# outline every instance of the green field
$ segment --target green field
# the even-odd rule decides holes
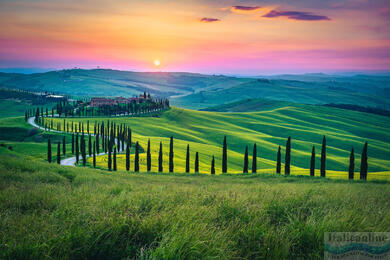
[[[390,118],[358,112],[318,106],[292,104],[259,112],[235,113],[227,113],[205,112],[174,108],[164,113],[159,117],[131,118],[110,118],[111,122],[124,123],[132,128],[134,135],[133,141],[139,141],[144,148],[149,137],[152,145],[152,165],[156,170],[159,141],[163,142],[164,155],[167,161],[168,148],[170,135],[175,138],[175,157],[176,171],[184,172],[185,153],[186,145],[190,144],[191,154],[191,169],[196,151],[200,152],[201,172],[209,173],[211,156],[216,156],[217,172],[220,172],[222,151],[221,147],[224,134],[228,137],[229,173],[238,173],[242,171],[244,149],[247,144],[251,151],[253,143],[257,143],[258,147],[259,165],[260,172],[274,173],[278,145],[282,145],[282,158],[284,158],[284,148],[287,137],[292,136],[292,174],[308,174],[312,146],[316,146],[317,156],[316,168],[319,169],[319,161],[321,145],[323,135],[327,136],[327,168],[331,177],[347,178],[350,148],[354,147],[356,152],[356,171],[360,170],[360,153],[365,141],[369,142],[369,178],[388,179],[390,168],[390,134],[388,130],[390,126]],[[82,121],[101,122],[98,118],[88,119],[76,119],[67,119],[74,122]],[[119,157],[119,167],[124,167],[124,156]],[[105,158],[100,158],[100,166],[105,167]],[[142,163],[146,159],[141,156]],[[145,164],[141,164],[141,168],[145,168]],[[54,119],[60,122],[64,119]]]
[[[323,233],[330,231],[388,231],[390,226],[388,183],[335,180],[330,179],[259,174],[217,176],[177,174],[138,174],[66,167],[31,161],[26,163],[25,158],[0,154],[0,259],[48,259],[57,258],[88,259],[95,258],[186,259],[211,258],[222,259],[265,258],[279,259],[294,258],[323,258]]]

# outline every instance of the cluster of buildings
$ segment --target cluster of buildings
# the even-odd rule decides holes
[[[146,100],[150,99],[150,95],[141,94],[139,97],[126,98],[122,97],[109,98],[95,97],[91,99],[90,105],[91,107],[108,106],[116,105],[121,104],[128,104],[135,101],[136,102],[142,102],[145,100]]]

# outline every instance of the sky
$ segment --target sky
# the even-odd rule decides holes
[[[171,1],[153,0],[48,0],[8,1],[0,0],[0,68],[53,68],[60,69],[76,67],[87,68],[106,68],[139,71],[183,71],[215,74],[259,75],[263,74],[368,71],[390,71],[390,0],[292,0],[286,1],[192,0]],[[155,59],[160,61],[159,67],[155,65]]]

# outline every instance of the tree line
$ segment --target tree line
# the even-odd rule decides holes
[[[141,147],[138,141],[134,144],[134,161],[132,166],[130,159],[130,151],[132,147],[132,132],[130,128],[124,124],[118,124],[108,121],[99,123],[96,122],[91,126],[87,120],[86,130],[84,124],[79,121],[78,124],[71,124],[71,128],[64,128],[64,131],[72,133],[71,139],[71,152],[76,156],[76,163],[79,163],[80,157],[84,167],[86,164],[87,150],[89,156],[93,156],[93,167],[96,168],[96,157],[102,150],[107,156],[107,170],[112,171],[117,171],[117,154],[124,151],[126,159],[125,166],[127,171],[139,172],[140,166],[140,157]],[[284,175],[290,175],[291,171],[291,137],[288,137],[286,142],[284,164]],[[361,156],[360,179],[365,180],[367,179],[368,166],[367,162],[368,158],[367,154],[368,144],[365,142]],[[320,177],[326,177],[326,137],[323,136],[320,161]],[[222,142],[222,173],[228,173],[228,149],[227,138],[225,135]],[[168,170],[170,173],[174,172],[174,138],[170,136],[168,163]],[[258,148],[256,143],[254,143],[252,153],[251,173],[255,173],[259,170],[258,161]],[[350,154],[348,173],[348,179],[354,179],[355,165],[355,156],[353,147]],[[316,160],[315,148],[313,145],[309,165],[309,170],[310,176],[315,176]],[[281,175],[282,167],[281,146],[279,146],[276,155],[276,173]],[[243,162],[243,173],[248,173],[249,169],[249,157],[248,146],[245,147]],[[149,138],[146,153],[146,165],[147,171],[151,171],[152,159]],[[161,141],[158,156],[158,172],[163,172],[163,148]],[[65,138],[64,136],[61,151],[61,144],[57,143],[57,163],[60,163],[61,153],[65,156]],[[185,160],[185,172],[190,173],[190,146],[187,144]],[[194,163],[194,172],[199,174],[199,153],[196,151]],[[210,166],[210,173],[215,175],[215,158],[213,154]],[[48,156],[47,160],[51,163],[51,144],[49,138],[48,143]],[[93,142],[91,134],[95,135],[95,139]],[[57,129],[61,131],[61,126]],[[86,139],[88,137],[88,147]]]

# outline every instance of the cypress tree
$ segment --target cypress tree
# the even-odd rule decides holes
[[[223,145],[222,163],[222,173],[227,173],[227,145],[226,136],[224,136]]]
[[[72,133],[72,144],[71,151],[73,155],[74,153],[74,133]]]
[[[111,147],[109,147],[108,152],[108,170],[111,171],[112,165],[112,160]]]
[[[257,147],[256,142],[253,147],[252,163],[252,173],[256,173],[257,171]]]
[[[314,176],[315,174],[315,148],[313,145],[312,150],[310,165],[310,176]]]
[[[96,141],[96,151],[98,155],[99,153],[99,137],[100,139],[99,134],[98,132],[95,139]]]
[[[139,172],[139,144],[137,140],[135,150],[135,155],[134,170],[135,172]]]
[[[50,164],[51,162],[51,143],[50,139],[51,138],[47,139],[47,160]]]
[[[277,158],[276,173],[280,174],[281,172],[281,148],[280,146],[278,147]]]
[[[324,135],[323,138],[321,154],[321,167],[320,169],[321,173],[321,177],[325,177],[326,175],[326,139]]]
[[[82,157],[82,161],[84,168],[86,164],[86,144],[84,134],[82,134],[81,139],[81,144],[80,142]]]
[[[188,143],[187,147],[186,156],[186,173],[189,173],[190,171],[190,148]]]
[[[66,140],[64,135],[63,138],[63,143],[62,150],[64,157],[66,154]]]
[[[199,154],[200,153],[196,152],[195,159],[195,164],[194,169],[195,167],[195,173],[199,173]]]
[[[116,171],[117,171],[117,167],[116,154],[116,149],[114,149],[113,158],[113,170]]]
[[[96,168],[96,144],[94,141],[93,146],[93,167]]]
[[[248,163],[249,165],[248,158],[248,146],[246,146],[244,158],[244,160],[243,173],[248,173]]]
[[[91,156],[92,152],[92,144],[91,135],[89,135],[88,144],[88,148],[89,156]]]
[[[214,175],[215,173],[215,160],[214,156],[212,156],[211,167],[211,174]]]
[[[75,147],[76,145],[75,150],[76,148],[76,163],[80,162],[79,161],[79,147],[78,136],[78,132],[76,135]]]
[[[172,173],[174,169],[174,164],[173,160],[174,156],[173,147],[173,138],[171,135],[170,140],[170,144],[169,159],[169,172]]]
[[[347,177],[351,180],[355,179],[354,178],[354,163],[355,159],[354,154],[354,150],[352,147],[350,155],[349,168],[349,177]]]
[[[61,144],[62,143],[58,142],[57,149],[57,164],[60,164],[61,158]]]
[[[151,156],[150,143],[150,139],[148,140],[147,153],[147,171],[151,171]]]
[[[285,175],[290,175],[290,169],[291,153],[291,137],[288,137],[288,139],[286,145],[285,163]]]
[[[366,142],[365,142],[361,156],[361,160],[360,175],[360,179],[363,180],[367,180],[368,166],[368,161],[367,163],[368,158],[367,151],[368,147],[368,143]]]
[[[163,155],[162,146],[162,142],[160,141],[159,157],[158,158],[158,171],[161,172],[163,171]]]
[[[126,171],[129,171],[130,167],[130,148],[128,144],[126,147]]]

